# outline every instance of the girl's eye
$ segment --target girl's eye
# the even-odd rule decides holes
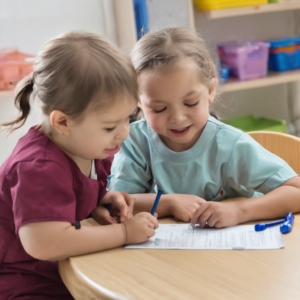
[[[164,111],[165,109],[166,111],[166,107],[162,108],[164,109],[158,111],[153,109],[154,112],[156,113],[160,113]]]
[[[195,106],[199,103],[199,99],[197,102],[193,104],[189,104],[185,103],[186,106],[191,107]]]
[[[115,128],[115,127],[111,128],[105,128],[106,131],[109,132],[113,131]]]

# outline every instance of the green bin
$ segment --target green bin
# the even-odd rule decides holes
[[[284,120],[278,120],[263,118],[256,118],[252,115],[248,115],[242,117],[225,120],[223,122],[226,124],[230,125],[239,129],[245,132],[256,131],[274,131],[279,132],[286,133],[286,125]]]

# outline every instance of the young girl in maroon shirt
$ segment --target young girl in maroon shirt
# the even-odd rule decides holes
[[[73,299],[63,283],[58,273],[57,262],[68,257],[116,247],[129,243],[139,243],[154,235],[158,224],[156,219],[148,213],[140,213],[132,217],[134,199],[125,193],[106,190],[107,181],[113,157],[129,133],[129,117],[136,108],[138,100],[138,89],[135,71],[129,60],[121,51],[104,39],[94,34],[81,32],[70,32],[46,43],[37,57],[32,74],[21,81],[16,88],[15,103],[21,113],[18,119],[1,125],[11,132],[24,124],[30,111],[30,99],[39,101],[42,111],[42,121],[30,130],[18,143],[11,155],[0,168],[0,299],[40,300],[49,299]],[[80,226],[80,221],[88,217],[90,213],[100,224],[111,224],[108,226]],[[112,209],[108,209],[103,204],[109,204]]]

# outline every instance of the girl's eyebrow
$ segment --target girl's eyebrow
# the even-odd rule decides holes
[[[117,123],[123,120],[123,118],[116,120],[110,120],[104,121],[102,122],[106,124],[111,123]],[[133,114],[131,114],[127,117],[129,117]]]
[[[103,123],[116,123],[120,120],[114,120],[112,121],[103,121]]]
[[[193,90],[193,91],[188,92],[185,96],[182,97],[185,98],[194,94],[197,93],[197,92]]]
[[[162,100],[155,99],[150,101],[153,102],[164,103],[164,101]]]
[[[193,91],[188,92],[185,96],[182,97],[182,99],[186,98],[194,94],[199,93],[199,92],[193,90]],[[165,103],[165,101],[157,99],[153,99],[155,100],[151,100],[151,102],[164,103]]]

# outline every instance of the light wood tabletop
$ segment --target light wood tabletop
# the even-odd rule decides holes
[[[59,272],[64,282],[76,300],[105,299],[136,299],[145,300],[170,299],[174,300],[209,299],[251,300],[256,299],[270,300],[283,299],[300,299],[300,214],[296,214],[292,232],[283,236],[285,248],[277,250],[156,250],[125,249],[122,247],[111,250],[85,255],[70,258],[59,263]],[[170,218],[160,219],[160,224],[179,223]],[[98,225],[92,218],[84,221],[83,225]]]

